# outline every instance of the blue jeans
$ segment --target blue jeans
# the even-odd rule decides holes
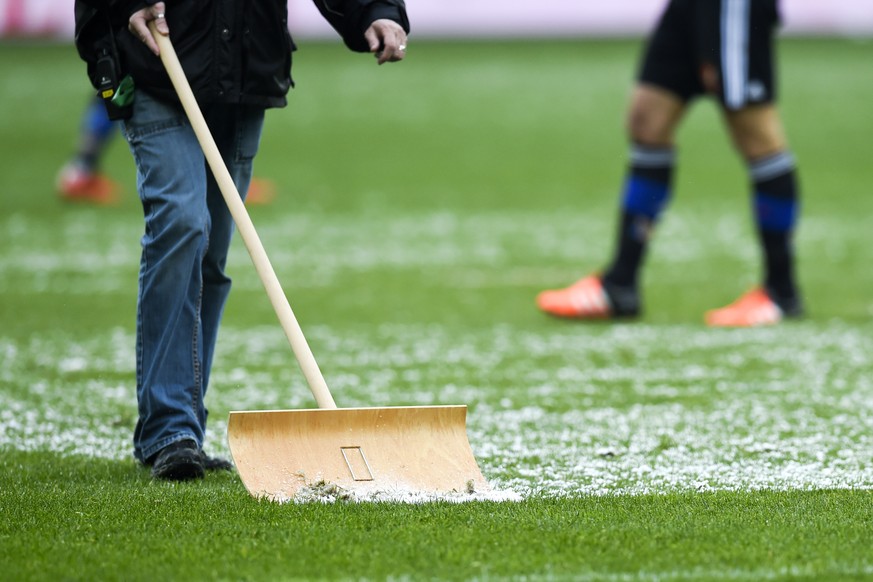
[[[138,420],[134,435],[134,457],[149,464],[156,453],[169,444],[191,438],[202,448],[208,412],[204,403],[220,320],[232,281],[224,272],[234,224],[194,133],[180,105],[162,102],[141,90],[136,95],[133,117],[124,123],[124,132],[137,166],[137,187],[143,206],[145,222],[139,278],[136,350]],[[209,105],[202,111],[239,192],[245,195],[251,178],[253,160],[258,148],[264,117],[264,109],[233,105]]]

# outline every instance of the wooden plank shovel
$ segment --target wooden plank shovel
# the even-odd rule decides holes
[[[274,309],[319,408],[302,410],[236,411],[229,413],[228,441],[235,464],[245,486],[253,496],[282,501],[293,498],[301,487],[333,485],[365,495],[380,492],[409,493],[490,491],[490,487],[482,475],[473,455],[466,433],[466,405],[338,409],[292,310],[243,202],[204,119],[169,38],[159,33],[152,21],[150,28],[157,41],[163,62]]]

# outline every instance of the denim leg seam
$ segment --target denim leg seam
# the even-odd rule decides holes
[[[202,315],[203,287],[204,285],[201,272],[201,277],[196,305],[196,316],[194,322],[192,351],[193,361],[194,381],[192,401],[192,412],[196,418],[200,404],[200,396],[203,392],[202,380],[201,357],[200,351],[198,347],[200,336],[199,331],[202,324]],[[208,249],[208,229],[204,248]]]
[[[136,373],[135,375],[137,396],[138,402],[140,397],[140,391],[144,389],[143,357],[144,345],[143,327],[144,323],[144,319],[142,313],[144,298],[144,274],[148,269],[148,259],[147,246],[144,245],[142,255],[142,266],[139,273],[138,280],[138,286],[137,309],[136,318],[137,322],[136,329],[136,346],[135,351]],[[139,429],[140,425],[138,422],[134,435],[134,448],[135,454],[139,444]],[[144,234],[148,238],[150,222],[147,215],[145,218]],[[152,453],[145,450],[139,450],[143,461],[149,457]],[[139,164],[139,161],[134,153],[135,162]]]
[[[202,327],[202,312],[204,289],[205,285],[201,258],[201,272],[196,309],[197,317],[194,332],[194,368],[195,390],[193,401],[193,412],[195,417],[198,417],[198,410],[205,405],[200,399],[205,392],[204,379],[202,364],[204,354],[198,348],[198,344],[200,340],[200,330]],[[204,234],[204,247],[203,257],[207,256],[209,251],[211,235],[211,226],[210,221],[207,216],[205,225],[203,230]],[[202,427],[205,433],[205,426]]]

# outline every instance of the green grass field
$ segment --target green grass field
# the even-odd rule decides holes
[[[870,41],[788,39],[781,44],[782,111],[801,171],[804,205],[797,246],[808,318],[771,329],[712,330],[702,326],[703,311],[729,302],[758,280],[760,268],[750,217],[746,171],[732,152],[713,104],[697,104],[681,131],[676,197],[652,248],[645,278],[645,315],[637,322],[614,325],[578,324],[549,319],[534,309],[534,295],[603,266],[611,252],[618,191],[626,160],[623,115],[639,47],[637,42],[412,43],[406,64],[377,68],[369,57],[350,55],[338,44],[304,43],[295,61],[296,88],[286,110],[270,111],[255,172],[280,187],[276,202],[250,211],[339,406],[467,404],[469,439],[483,473],[502,497],[466,502],[442,498],[425,503],[321,501],[280,504],[254,501],[234,474],[213,475],[195,484],[156,483],[130,458],[134,416],[134,321],[141,221],[132,162],[122,139],[113,144],[104,170],[126,186],[123,203],[111,209],[64,205],[54,196],[54,175],[73,148],[80,113],[89,95],[83,67],[70,46],[0,44],[0,161],[0,573],[8,580],[566,579],[581,580],[872,580],[873,572],[873,185]],[[315,406],[242,245],[237,239],[230,258],[234,287],[222,330],[210,393],[209,451],[224,454],[227,411]]]

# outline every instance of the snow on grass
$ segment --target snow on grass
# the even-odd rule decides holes
[[[869,322],[818,319],[768,329],[725,331],[670,323],[599,326],[519,323],[498,313],[491,328],[445,324],[317,327],[305,330],[339,406],[468,404],[468,436],[482,470],[496,490],[550,495],[646,493],[695,490],[873,488],[873,335]],[[613,223],[604,220],[605,208],[586,213],[562,212],[423,213],[397,216],[288,214],[257,224],[280,278],[299,287],[326,288],[356,273],[412,274],[425,287],[468,290],[528,287],[562,279],[581,264],[599,265],[611,245]],[[129,459],[135,415],[133,334],[116,328],[88,337],[57,330],[0,338],[0,447]],[[16,297],[46,293],[84,296],[135,292],[141,225],[137,215],[107,222],[99,212],[82,211],[57,228],[16,213],[0,219],[0,231],[10,234],[0,261],[0,292]],[[313,407],[312,398],[278,326],[242,329],[224,326],[207,401],[211,411],[207,448],[224,455],[227,411]],[[756,251],[746,216],[727,212],[708,222],[678,207],[663,224],[652,260],[691,279],[708,276],[706,264],[754,263]],[[843,223],[838,216],[808,216],[798,242],[800,254],[830,262],[860,261],[869,234],[862,223]],[[230,257],[236,290],[263,292],[238,239]],[[852,272],[856,286],[872,282],[870,269]]]
[[[538,213],[494,212],[459,215],[446,212],[398,216],[335,216],[290,214],[277,221],[260,221],[256,226],[282,281],[293,281],[296,287],[320,287],[333,285],[340,274],[383,269],[451,269],[454,285],[470,288],[549,281],[567,264],[598,267],[611,250],[613,223],[602,218],[614,210],[610,209],[583,213],[555,211]],[[73,294],[102,294],[124,290],[136,284],[142,226],[136,215],[101,224],[99,212],[78,214],[60,230],[19,214],[0,219],[0,232],[9,232],[8,252],[0,256],[0,292],[61,292]],[[751,264],[757,260],[757,249],[746,216],[729,213],[709,223],[679,207],[667,219],[658,234],[652,259],[660,264],[699,268],[713,258]],[[798,244],[800,256],[826,253],[829,261],[836,262],[859,248],[859,242],[868,238],[865,224],[844,223],[839,217],[807,217]],[[235,240],[229,262],[237,289],[261,289],[241,241]],[[854,273],[858,280],[872,281],[868,273]]]
[[[308,333],[339,406],[468,404],[468,437],[484,475],[497,491],[523,495],[634,494],[713,490],[873,488],[873,362],[873,336],[869,329],[831,321],[825,324],[795,324],[769,329],[729,331],[682,326],[633,325],[591,328],[573,326],[534,331],[503,325],[482,331],[457,333],[437,326],[390,325],[354,332],[317,326]],[[0,339],[0,375],[9,388],[0,393],[0,447],[128,459],[135,414],[131,362],[134,338],[116,330],[83,343],[72,343],[63,333],[34,338],[24,345]],[[224,454],[227,410],[309,408],[314,404],[279,330],[269,327],[224,332],[207,401],[212,411],[207,447]]]

